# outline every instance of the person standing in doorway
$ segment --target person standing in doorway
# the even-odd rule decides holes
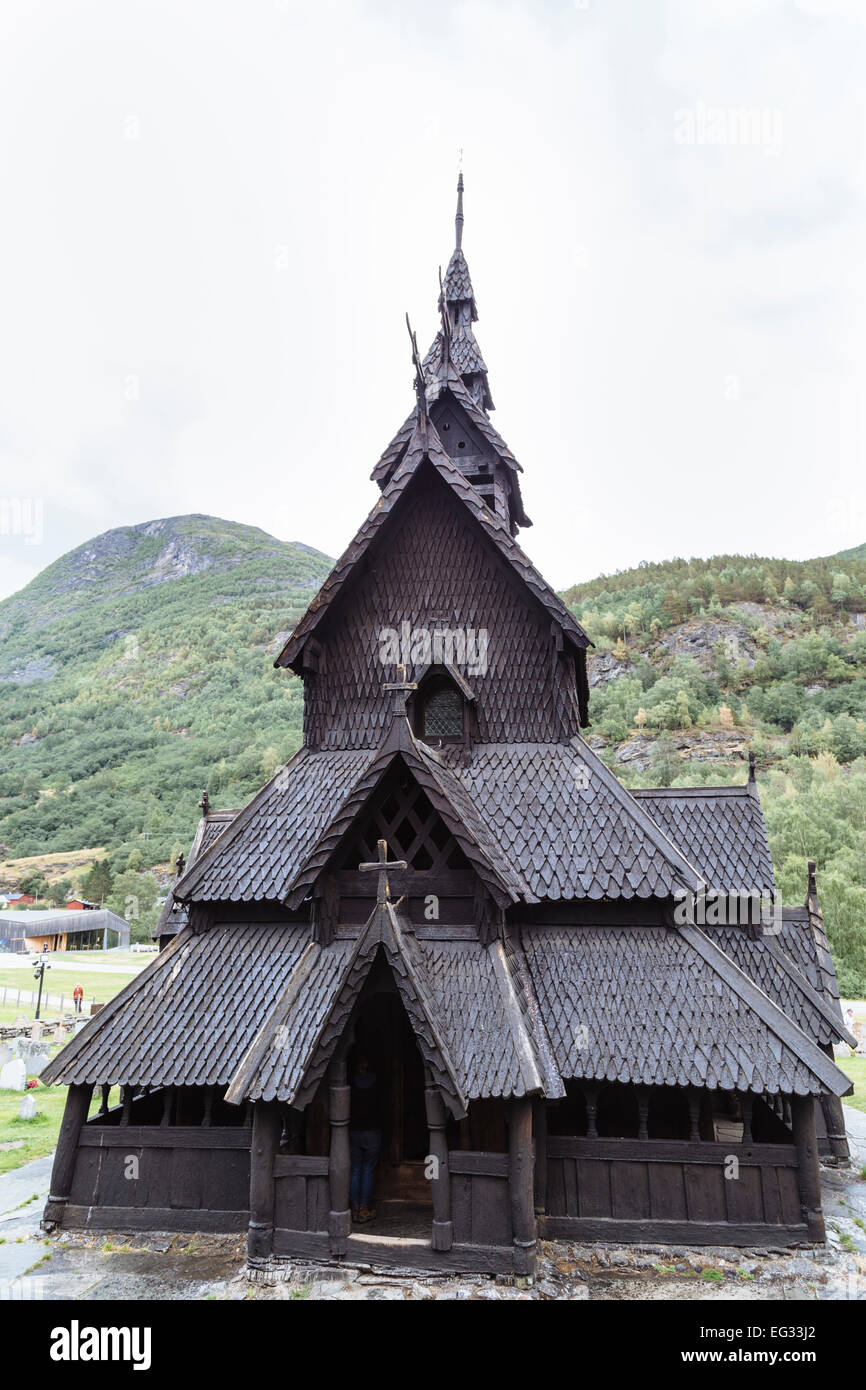
[[[356,1060],[351,1083],[351,1104],[349,1134],[351,1169],[350,1186],[350,1202],[353,1219],[362,1224],[373,1220],[376,1214],[371,1205],[375,1174],[381,1146],[381,1120],[379,1086],[376,1074],[371,1070],[366,1056],[360,1055]]]
[[[78,1015],[82,1012],[83,995],[84,993],[83,988],[79,983],[74,987],[73,996],[75,1011]]]

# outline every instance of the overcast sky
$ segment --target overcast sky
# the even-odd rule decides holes
[[[0,593],[12,592],[64,551],[109,528],[192,511],[233,519],[338,555],[378,496],[368,474],[413,403],[405,310],[425,350],[436,328],[437,267],[451,254],[458,150],[466,179],[464,244],[480,308],[477,336],[490,370],[496,425],[524,466],[524,504],[536,523],[521,542],[557,588],[645,560],[732,550],[806,558],[866,541],[864,361],[866,5],[862,0],[440,0],[5,0],[0,11],[0,458],[6,534],[0,535]]]

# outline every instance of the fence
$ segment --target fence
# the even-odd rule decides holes
[[[12,986],[0,986],[0,1006],[8,1005],[17,1009],[23,1006],[35,1008],[38,997],[38,989],[34,990],[23,989]],[[50,994],[43,990],[41,1008],[49,1008],[59,1007],[61,1013],[65,1012],[74,1013],[75,1009],[72,993]],[[82,1013],[89,1014],[91,1003],[96,1002],[94,998],[85,996],[82,1002]]]

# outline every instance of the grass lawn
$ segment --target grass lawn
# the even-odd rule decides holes
[[[855,1090],[853,1095],[841,1098],[844,1104],[866,1112],[866,1057],[861,1056],[837,1057],[837,1064],[841,1071],[854,1082]]]
[[[57,954],[57,960],[84,965],[94,965],[115,967],[121,970],[133,969],[136,971],[156,956],[157,950],[146,952],[118,951],[78,951],[71,950]]]
[[[76,971],[47,969],[42,990],[57,998],[64,995],[68,1008],[72,1009],[72,991],[79,982],[84,990],[86,1002],[93,998],[105,1004],[124,986],[132,980],[141,968],[154,957],[141,956],[137,958],[137,969],[114,973],[104,972],[88,972],[85,966]],[[4,986],[7,990],[6,1003],[13,1002],[20,988],[22,994],[22,1009],[30,1008],[29,995],[38,991],[38,983],[34,978],[33,970],[0,966],[0,1004],[2,1004]]]
[[[20,1092],[0,1091],[0,1173],[4,1173],[52,1152],[55,1147],[66,1098],[66,1087],[40,1087],[35,1090],[37,1113],[33,1119],[21,1120],[18,1113],[22,1096]],[[22,1146],[7,1149],[4,1145],[23,1141]]]
[[[33,1092],[36,1102],[36,1117],[24,1121],[18,1116],[22,1093],[0,1089],[0,1174],[13,1170],[33,1160],[50,1154],[55,1147],[67,1095],[67,1086],[44,1086],[40,1083]],[[101,1092],[97,1086],[91,1101],[90,1114],[95,1113],[101,1101]],[[120,1096],[119,1088],[112,1088],[109,1099],[109,1106],[118,1105]],[[52,1046],[52,1056],[59,1049]],[[13,1143],[16,1147],[4,1148]]]

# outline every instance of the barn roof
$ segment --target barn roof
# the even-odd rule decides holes
[[[109,928],[121,934],[128,934],[130,929],[126,921],[108,909],[75,909],[60,908],[51,910],[13,910],[0,913],[0,937],[19,939],[26,936],[40,936],[59,932],[71,934]]]

